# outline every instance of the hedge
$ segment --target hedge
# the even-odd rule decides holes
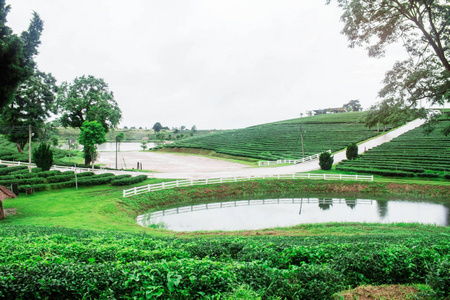
[[[111,185],[116,186],[121,186],[139,183],[144,181],[148,178],[147,175],[140,175],[133,177],[129,178],[115,179],[111,181]]]

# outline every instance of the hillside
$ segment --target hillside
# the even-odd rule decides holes
[[[347,171],[353,171],[380,174],[393,171],[401,175],[398,171],[406,172],[402,175],[410,176],[414,173],[421,177],[437,177],[442,173],[450,174],[450,137],[447,137],[442,134],[442,129],[450,125],[450,120],[442,120],[437,123],[436,128],[433,132],[427,135],[424,130],[424,126],[416,128],[396,138],[389,142],[370,150],[365,154],[354,160],[347,160],[340,163],[337,167],[338,170]]]
[[[248,127],[243,129],[231,130],[177,141],[169,145],[165,145],[164,148],[189,148],[213,150],[218,153],[236,156],[247,157],[265,160],[288,159],[297,159],[302,157],[301,134],[300,130],[303,129],[303,137],[305,156],[316,154],[330,149],[334,152],[345,148],[349,143],[362,141],[377,135],[376,129],[365,128],[361,120],[366,112],[352,112],[350,113],[329,114],[288,120]]]

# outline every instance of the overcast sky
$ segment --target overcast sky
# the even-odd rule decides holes
[[[6,0],[11,6],[7,24],[17,33],[27,29],[33,10],[44,20],[44,31],[36,60],[40,70],[54,74],[60,84],[86,74],[105,79],[124,114],[120,126],[152,127],[157,120],[164,126],[175,127],[196,125],[198,129],[218,129],[237,128],[298,117],[308,110],[339,106],[353,99],[359,99],[364,109],[380,100],[376,98],[385,73],[404,53],[394,48],[382,59],[369,58],[364,48],[348,49],[346,37],[340,34],[343,24],[339,21],[342,11],[334,4],[326,6],[324,0],[131,0],[126,1],[108,0],[24,0],[16,1]]]

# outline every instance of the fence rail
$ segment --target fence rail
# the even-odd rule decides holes
[[[94,168],[94,170],[91,169],[93,168],[86,168],[71,166],[67,166],[53,165],[50,170],[74,171],[78,172],[76,173],[87,172],[123,172],[124,174],[132,172],[134,171],[130,171],[122,170],[107,169],[100,167],[100,169]],[[32,167],[36,167],[36,164],[34,163],[29,164],[28,162],[14,161],[0,160],[0,164],[4,164],[14,166],[19,166],[21,165],[26,166],[30,165]],[[146,173],[140,172],[139,173],[139,174],[148,175],[146,176],[150,177],[154,176],[154,174],[145,172]],[[137,174],[139,172],[133,172]]]
[[[265,175],[255,176],[244,176],[226,177],[216,178],[194,179],[179,180],[170,182],[165,182],[136,187],[129,189],[123,190],[123,197],[128,197],[144,193],[180,187],[199,185],[217,184],[221,183],[245,181],[257,179],[312,179],[335,180],[350,180],[373,181],[373,175],[356,175],[334,174],[323,174],[301,173],[293,173],[291,174]]]
[[[319,158],[320,154],[315,154],[301,159],[295,160],[289,160],[283,159],[285,160],[268,161],[258,161],[258,166],[266,166],[282,164],[296,164],[303,163],[308,161],[312,161]],[[325,152],[327,152],[331,153],[331,150],[329,150]]]

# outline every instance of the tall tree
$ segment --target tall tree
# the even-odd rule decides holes
[[[160,131],[163,127],[160,122],[156,122],[153,127],[153,130],[156,132],[160,132]]]
[[[384,99],[393,99],[398,102],[403,102],[404,106],[416,106],[419,101],[424,100],[432,104],[443,104],[450,101],[450,49],[449,45],[450,37],[450,7],[449,0],[336,0],[338,4],[344,11],[341,19],[344,23],[343,34],[347,36],[350,47],[366,45],[370,57],[380,57],[385,54],[387,45],[398,42],[402,43],[408,54],[408,59],[396,63],[391,71],[387,72],[384,81],[384,86],[379,95]],[[333,0],[327,0],[328,4]]]
[[[28,126],[31,125],[34,133],[33,138],[35,140],[42,136],[45,131],[45,122],[51,114],[56,112],[55,100],[57,91],[56,80],[51,74],[47,74],[42,72],[36,71],[34,75],[19,86],[16,92],[15,97],[13,102],[7,105],[0,115],[0,124],[2,129],[2,133],[6,135],[7,139],[15,144],[19,152],[22,152],[29,139],[29,133]]]
[[[93,121],[85,121],[80,128],[79,143],[84,146],[84,152],[85,164],[87,165],[96,160],[97,150],[97,145],[106,142],[106,133],[105,129],[102,124],[95,120]]]
[[[33,60],[34,56],[38,53],[37,49],[40,43],[40,38],[43,28],[43,23],[38,14],[34,11],[28,30],[23,32],[20,36],[14,34],[10,28],[6,26],[7,20],[7,16],[10,10],[10,5],[6,5],[5,0],[0,0],[0,111],[4,110],[5,106],[14,100],[15,92],[19,85],[32,75],[35,64]]]
[[[63,82],[58,93],[57,103],[62,115],[60,119],[62,126],[67,127],[80,128],[85,121],[98,121],[104,128],[106,132],[118,125],[121,119],[121,111],[112,93],[103,79],[99,79],[90,75],[75,78],[73,83]]]
[[[350,100],[348,103],[343,105],[343,109],[344,107],[347,111],[356,112],[363,110],[359,100]]]

